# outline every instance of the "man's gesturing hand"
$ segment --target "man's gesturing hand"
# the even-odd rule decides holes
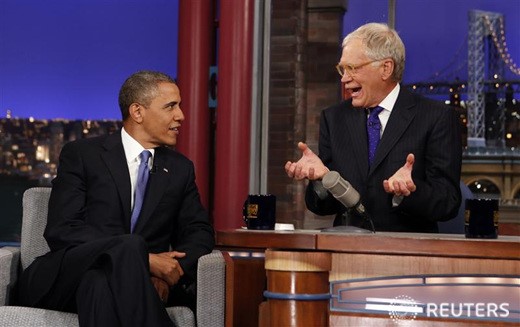
[[[323,163],[319,157],[303,142],[299,142],[298,147],[302,153],[302,157],[296,162],[287,161],[285,165],[285,170],[288,176],[296,180],[301,180],[307,178],[311,180],[321,179],[329,170]]]
[[[414,156],[411,152],[407,157],[404,165],[393,175],[387,180],[383,180],[383,186],[386,192],[393,194],[396,196],[408,196],[416,190],[416,186],[412,178],[412,173],[414,161]]]

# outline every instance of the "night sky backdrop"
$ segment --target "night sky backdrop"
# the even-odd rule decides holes
[[[5,117],[7,110],[11,110],[13,117],[88,119],[120,119],[117,99],[119,88],[125,79],[134,72],[141,69],[159,70],[176,77],[178,37],[178,0],[0,0],[0,117]],[[439,79],[466,78],[468,11],[474,9],[504,13],[507,45],[514,61],[520,66],[520,0],[396,0],[396,28],[402,37],[407,49],[407,60],[404,83],[427,81],[437,72],[444,72]],[[344,31],[348,33],[360,25],[370,21],[387,22],[387,0],[349,0],[348,11],[345,16]],[[508,72],[506,77],[519,80],[520,76]]]

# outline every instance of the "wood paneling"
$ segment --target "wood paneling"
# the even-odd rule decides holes
[[[429,256],[382,255],[376,254],[370,255],[350,253],[334,253],[332,256],[332,269],[330,275],[330,281],[334,281],[359,278],[368,278],[373,277],[430,274],[499,274],[520,275],[520,261],[516,260],[488,259],[464,258],[466,259]]]
[[[448,257],[496,258],[506,259],[520,259],[520,237],[516,236],[501,236],[497,239],[468,239],[461,235],[435,234],[401,233],[386,233],[382,232],[373,234],[341,234],[323,233],[319,235],[317,248],[321,250],[327,250],[341,252],[348,252],[378,254],[411,255],[418,255]]]

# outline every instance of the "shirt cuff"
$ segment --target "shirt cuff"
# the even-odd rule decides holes
[[[394,195],[392,199],[392,207],[396,207],[399,206],[404,198],[404,196],[400,195],[402,196],[396,196]]]

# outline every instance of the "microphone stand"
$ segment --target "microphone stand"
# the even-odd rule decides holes
[[[355,210],[353,208],[349,208],[343,215],[345,219],[345,225],[340,225],[328,228],[321,229],[321,232],[345,233],[353,233],[357,234],[368,233],[376,233],[374,225],[372,220],[367,213],[359,213]],[[371,230],[351,225],[349,225],[350,217],[351,214],[353,214],[360,217],[363,221],[362,225],[368,224]]]

